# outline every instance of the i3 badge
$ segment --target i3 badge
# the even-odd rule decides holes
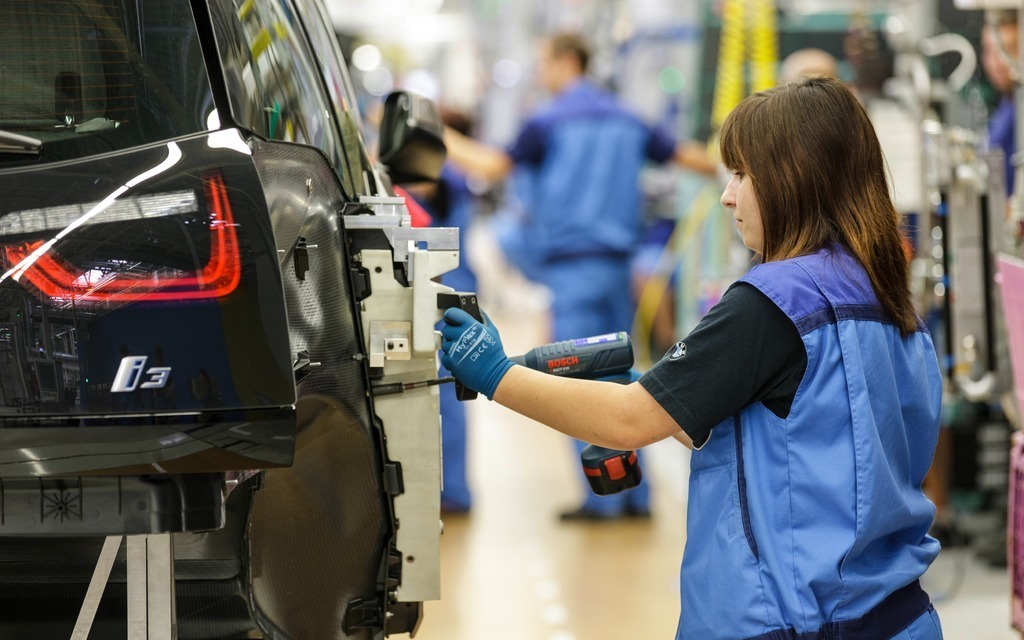
[[[127,356],[122,359],[111,387],[111,393],[131,392],[137,388],[146,389],[153,389],[162,388],[167,384],[171,371],[171,367],[157,367],[145,368],[147,356]]]
[[[684,357],[686,353],[686,346],[684,341],[680,340],[672,347],[669,353],[669,360],[675,361],[680,359]]]

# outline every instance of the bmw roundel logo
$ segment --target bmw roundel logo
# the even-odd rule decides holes
[[[669,359],[673,361],[678,360],[684,357],[686,353],[686,345],[684,341],[680,340],[671,348],[668,355]]]

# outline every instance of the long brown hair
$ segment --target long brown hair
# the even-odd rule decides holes
[[[720,131],[721,158],[728,169],[748,174],[760,210],[763,227],[762,261],[769,262],[809,254],[836,243],[845,246],[866,270],[878,301],[904,335],[915,329],[917,322],[910,291],[908,265],[900,229],[901,219],[894,206],[888,186],[886,168],[878,139],[865,108],[843,83],[831,77],[806,77],[785,85],[751,95],[729,114]]]

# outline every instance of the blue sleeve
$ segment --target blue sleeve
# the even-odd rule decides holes
[[[1016,113],[1015,107],[1012,99],[1003,98],[997,108],[991,115],[988,127],[989,145],[1001,148],[1004,154],[1005,184],[1007,194],[1012,194],[1014,187],[1015,170],[1012,160],[1016,147],[1015,121]]]
[[[439,182],[443,183],[452,193],[460,197],[467,197],[471,195],[466,176],[465,174],[450,162],[446,162],[443,166]]]
[[[508,154],[516,164],[523,164],[538,165],[542,163],[547,149],[547,134],[546,129],[538,119],[534,118],[527,121],[512,144],[507,150]]]
[[[656,128],[651,128],[645,150],[646,157],[652,161],[660,164],[669,161],[674,155],[676,146],[676,142],[674,138],[662,129]]]

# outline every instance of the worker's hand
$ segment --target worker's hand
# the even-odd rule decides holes
[[[500,381],[513,364],[504,352],[498,331],[484,313],[485,323],[480,323],[462,309],[452,307],[446,310],[443,316],[445,326],[441,329],[443,354],[440,361],[463,385],[492,399]]]

